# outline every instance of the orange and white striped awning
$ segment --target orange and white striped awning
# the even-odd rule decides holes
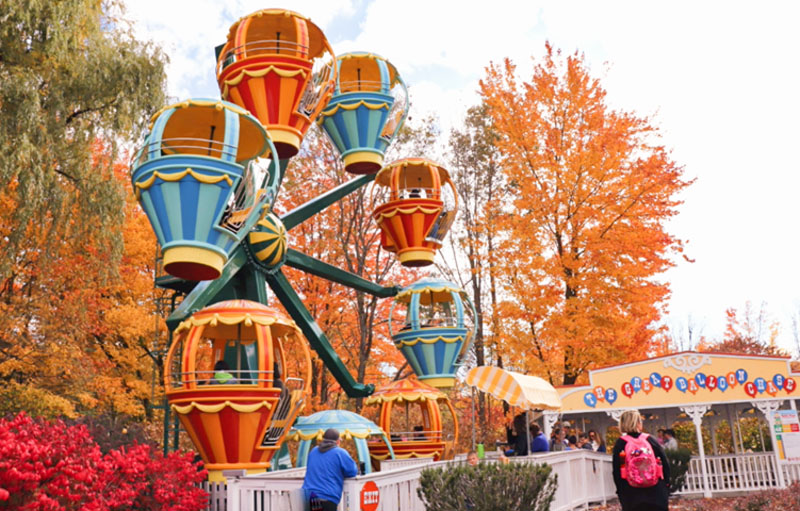
[[[552,385],[542,378],[509,371],[493,366],[480,366],[471,369],[466,376],[466,383],[492,395],[497,398],[505,401],[510,405],[519,407],[528,410],[561,410],[561,401],[557,391]]]

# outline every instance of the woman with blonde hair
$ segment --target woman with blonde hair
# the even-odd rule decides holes
[[[664,451],[655,439],[642,432],[643,426],[641,414],[635,410],[627,410],[620,415],[619,426],[622,435],[614,446],[612,454],[613,475],[622,511],[668,511],[670,467]]]

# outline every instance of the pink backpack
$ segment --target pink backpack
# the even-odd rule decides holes
[[[622,439],[626,441],[625,447],[623,452],[624,458],[622,459],[621,476],[624,479],[633,487],[640,488],[645,488],[655,486],[659,479],[663,479],[663,468],[660,461],[655,454],[652,446],[647,440],[649,435],[642,433],[637,438],[627,435],[622,435]]]

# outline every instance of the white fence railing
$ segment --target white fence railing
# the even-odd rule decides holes
[[[421,465],[428,465],[434,462],[432,458],[409,458],[405,459],[396,459],[394,460],[390,459],[382,460],[380,465],[381,471],[385,471]]]
[[[205,482],[201,484],[201,488],[209,493],[209,499],[207,511],[227,511],[227,502],[226,497],[227,491],[225,482]]]
[[[709,490],[714,493],[719,493],[758,490],[779,487],[778,466],[774,453],[770,452],[729,455],[706,456],[706,466],[709,483]],[[686,484],[679,494],[690,494],[703,493],[704,489],[703,485],[702,466],[698,457],[690,459],[690,467],[687,475]],[[784,474],[784,480],[787,485],[795,481],[800,481],[800,465],[794,464],[781,464]]]
[[[566,511],[586,506],[591,503],[604,503],[615,496],[610,456],[583,450],[511,458],[511,462],[532,462],[549,464],[558,478],[558,484],[551,511]],[[211,493],[209,511],[303,511],[304,507],[301,489],[305,472],[304,468],[248,476],[230,477],[226,495],[226,488],[222,485],[207,484],[203,487]],[[380,503],[378,509],[382,511],[424,511],[424,507],[417,494],[420,471],[430,467],[443,467],[464,462],[460,460],[434,463],[431,459],[410,459],[406,460],[384,460],[381,471],[346,480],[339,511],[354,511],[360,509],[360,493],[366,481],[373,481],[380,490]],[[777,464],[773,453],[754,453],[748,454],[709,456],[706,460],[710,491],[715,494],[730,492],[759,490],[778,487]],[[686,495],[704,493],[701,464],[698,457],[691,459],[685,487],[678,494]],[[781,465],[786,485],[800,480],[800,464]],[[497,459],[486,459],[484,463],[496,463]]]
[[[534,456],[511,458],[512,462],[548,463],[558,477],[558,485],[551,511],[563,511],[583,507],[592,502],[603,503],[615,493],[611,471],[611,457],[582,449],[581,451],[553,453]],[[378,511],[425,511],[424,505],[417,494],[421,470],[432,467],[442,467],[463,463],[462,460],[413,464],[391,468],[384,466],[381,471],[345,480],[343,495],[339,507],[339,511],[356,511],[360,509],[361,490],[368,481],[373,481],[380,491]],[[228,511],[303,511],[304,506],[301,488],[305,469],[296,469],[291,471],[235,477],[229,475],[227,493]],[[483,462],[496,462],[496,460],[487,460]]]
[[[590,503],[601,503],[605,504],[607,500],[615,496],[615,486],[612,474],[612,463],[611,456],[582,449],[581,450],[542,454],[517,458],[537,462],[545,462],[553,468],[553,472],[558,475],[558,484],[554,500],[551,506],[551,511],[566,511],[586,506]]]

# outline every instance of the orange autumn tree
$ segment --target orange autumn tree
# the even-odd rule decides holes
[[[32,414],[49,416],[107,412],[143,417],[147,412],[153,366],[150,358],[156,325],[153,315],[153,275],[155,239],[144,215],[128,189],[127,199],[118,205],[121,215],[119,222],[109,221],[105,227],[121,234],[124,245],[122,259],[113,262],[113,247],[93,237],[88,239],[76,237],[68,225],[46,250],[41,238],[51,235],[52,225],[32,221],[23,226],[15,226],[11,206],[0,211],[0,229],[25,229],[27,248],[19,254],[0,288],[0,413],[27,411]],[[92,146],[92,164],[108,187],[131,187],[124,165],[110,163],[106,146],[96,141]],[[20,200],[13,187],[0,195],[0,202],[12,205]],[[73,204],[64,213],[79,223],[83,219]]]
[[[673,263],[669,256],[682,252],[683,242],[665,231],[665,222],[677,213],[678,193],[691,183],[682,177],[683,168],[670,159],[667,149],[658,144],[658,131],[648,118],[610,108],[599,80],[591,75],[584,57],[577,53],[565,57],[547,43],[544,57],[536,63],[530,80],[521,83],[514,64],[508,59],[501,65],[490,65],[480,89],[493,121],[510,199],[496,222],[504,239],[498,250],[498,263],[504,301],[501,306],[504,323],[502,348],[521,369],[541,375],[557,384],[574,384],[591,365],[645,357],[650,349],[670,288],[658,279]]]
[[[776,345],[781,325],[769,315],[765,302],[756,310],[748,300],[742,312],[733,307],[726,309],[726,327],[722,339],[715,342],[704,340],[697,347],[698,351],[711,352],[780,356],[787,354]]]

